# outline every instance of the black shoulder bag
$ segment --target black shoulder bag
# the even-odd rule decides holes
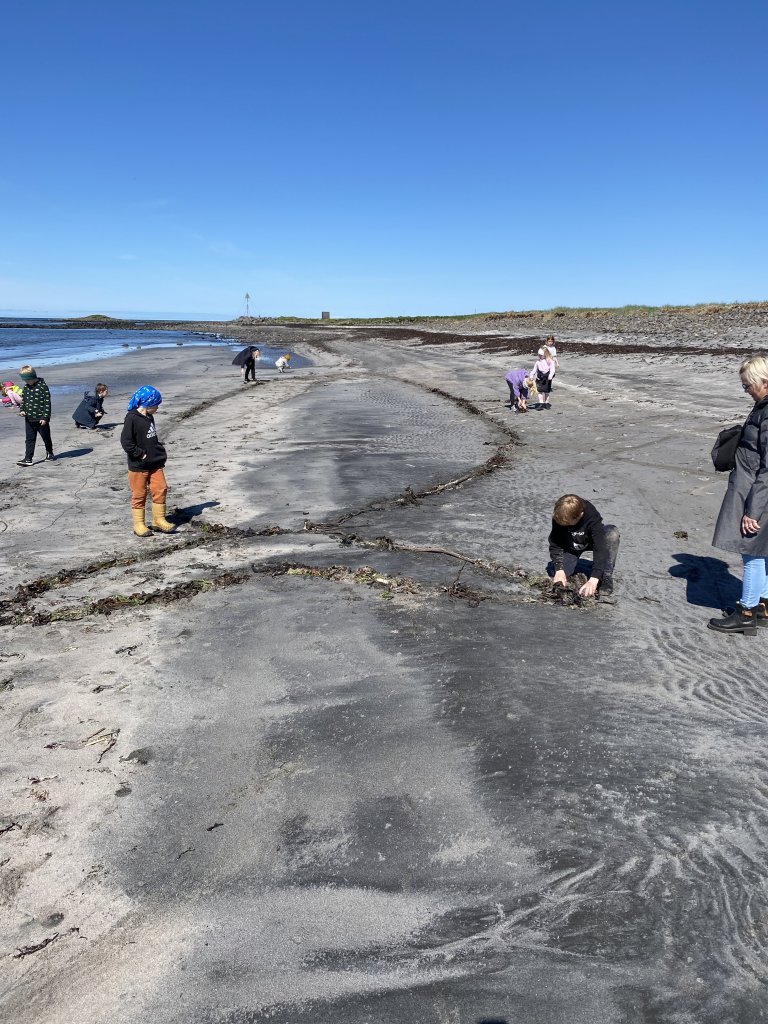
[[[712,463],[717,472],[730,472],[735,466],[736,452],[742,436],[743,426],[735,425],[722,430],[718,435],[715,444],[711,452]]]

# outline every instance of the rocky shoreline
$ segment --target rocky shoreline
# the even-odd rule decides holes
[[[278,328],[323,334],[354,331],[392,339],[438,334],[462,341],[480,335],[535,336],[552,334],[578,337],[607,335],[663,339],[691,344],[717,341],[734,343],[768,329],[768,301],[672,307],[627,307],[612,309],[556,309],[545,311],[512,311],[453,317],[395,317],[391,318],[319,320],[258,317],[240,317],[231,321],[152,321],[88,317],[57,321],[57,329],[71,329],[160,330],[191,331],[206,334],[224,334],[237,340],[247,341],[263,338],[264,328]],[[3,326],[21,329],[31,325],[21,321]]]

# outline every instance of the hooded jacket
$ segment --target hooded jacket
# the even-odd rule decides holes
[[[121,435],[121,444],[128,457],[128,468],[132,471],[148,471],[161,468],[165,465],[167,458],[166,449],[158,440],[154,418],[150,413],[142,414],[135,410],[127,413]]]
[[[86,391],[82,400],[73,414],[72,418],[77,423],[83,426],[89,427],[93,427],[97,425],[98,421],[96,417],[96,412],[103,412],[103,397],[96,395],[91,395],[89,391]]]
[[[26,384],[22,391],[21,410],[29,420],[34,421],[44,420],[49,422],[51,414],[51,398],[49,389],[44,379],[39,377],[34,381]]]
[[[250,346],[240,351],[233,359],[231,364],[242,367],[249,361],[255,361],[256,353],[251,351],[251,347]]]

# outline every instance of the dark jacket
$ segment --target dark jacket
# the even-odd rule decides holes
[[[232,365],[243,367],[246,363],[255,363],[255,353],[251,351],[251,347],[249,346],[238,353],[232,360]]]
[[[121,444],[128,457],[128,469],[134,471],[159,469],[165,465],[167,458],[165,447],[160,443],[157,435],[154,417],[150,414],[144,415],[134,410],[129,412],[126,417],[121,435]]]
[[[588,550],[593,551],[592,576],[601,580],[608,560],[609,553],[603,520],[596,508],[588,501],[584,500],[585,511],[579,522],[572,526],[563,526],[552,520],[552,528],[549,537],[549,549],[551,560],[556,571],[563,568],[563,557],[566,551],[578,555]]]
[[[96,395],[91,395],[90,392],[86,391],[82,400],[73,414],[72,418],[77,423],[83,426],[90,427],[95,427],[99,421],[96,416],[97,412],[103,412],[103,397]]]
[[[736,454],[736,464],[729,476],[727,490],[720,509],[712,542],[713,546],[720,549],[758,557],[768,557],[768,396],[755,404],[745,423]],[[741,518],[745,514],[758,521],[761,528],[757,535],[741,536]]]
[[[43,378],[38,378],[33,382],[27,383],[22,391],[21,410],[29,420],[34,421],[45,420],[50,422],[51,410],[51,398],[49,389]]]

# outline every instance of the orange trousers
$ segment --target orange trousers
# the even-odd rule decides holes
[[[147,492],[151,494],[153,504],[165,504],[168,488],[167,482],[162,468],[152,470],[142,471],[128,471],[128,477],[131,494],[131,504],[133,509],[141,509],[145,507]]]

